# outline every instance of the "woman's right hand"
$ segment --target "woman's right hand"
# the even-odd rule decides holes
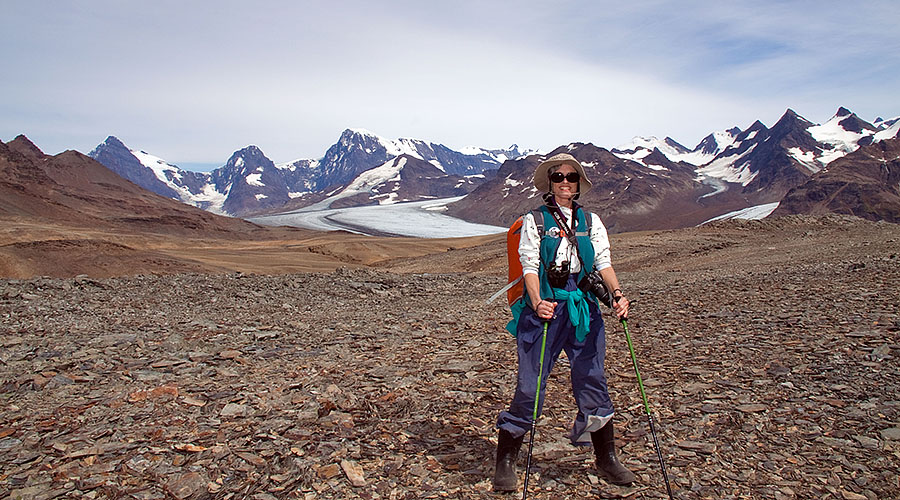
[[[539,318],[548,320],[552,319],[557,303],[546,300],[541,300],[534,309],[536,313]]]

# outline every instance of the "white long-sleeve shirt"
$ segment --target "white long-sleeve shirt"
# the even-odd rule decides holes
[[[530,211],[524,216],[519,245],[519,254],[523,269],[523,274],[538,274],[540,259],[540,242],[541,238],[533,215]],[[611,266],[610,246],[607,231],[599,217],[593,213],[586,213],[592,219],[590,237],[595,252],[594,259],[594,268],[600,270]],[[578,258],[577,252],[563,235],[555,259],[557,265],[568,260],[571,273],[578,273],[581,269],[581,264]],[[560,207],[567,225],[571,227],[572,210],[564,207]],[[556,220],[551,216],[545,216],[544,225],[545,232],[552,227],[556,227]]]

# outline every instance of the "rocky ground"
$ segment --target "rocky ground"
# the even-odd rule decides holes
[[[507,405],[514,383],[515,345],[503,328],[510,315],[503,303],[483,304],[505,281],[503,247],[497,243],[418,259],[394,261],[381,268],[290,275],[206,274],[0,281],[0,498],[256,498],[363,498],[368,499],[489,498],[497,413]],[[614,257],[620,278],[635,306],[629,323],[673,491],[683,499],[900,499],[900,226],[839,217],[790,218],[775,221],[731,222],[689,230],[613,235]],[[564,359],[550,376],[550,392],[536,438],[529,498],[667,498],[621,326],[609,320],[607,365],[620,435],[620,458],[639,476],[635,488],[610,487],[593,472],[590,450],[572,448],[565,437],[574,410]]]

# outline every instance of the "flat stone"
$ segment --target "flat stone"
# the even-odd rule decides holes
[[[881,430],[880,433],[883,439],[888,440],[895,441],[900,440],[900,427],[894,427]]]
[[[207,481],[203,476],[196,472],[190,472],[177,476],[166,485],[167,490],[177,499],[185,499],[190,497],[200,491],[205,490]]]
[[[242,417],[247,415],[250,413],[250,409],[246,405],[235,403],[227,403],[220,412],[220,416],[225,417]]]
[[[340,463],[341,468],[351,484],[355,487],[362,487],[367,485],[363,470],[355,461],[343,460]]]
[[[320,467],[316,472],[317,476],[322,479],[329,479],[333,478],[337,476],[341,473],[341,467],[337,464],[331,464]]]
[[[706,442],[701,442],[685,440],[678,443],[678,447],[688,450],[695,451],[700,453],[709,454],[715,453],[716,449],[716,445],[712,443]]]
[[[770,407],[764,404],[744,404],[736,406],[736,409],[744,413],[754,413],[766,411]]]

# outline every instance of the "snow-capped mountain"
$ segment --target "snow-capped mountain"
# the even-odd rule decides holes
[[[322,157],[275,164],[253,145],[235,152],[225,165],[208,174],[184,171],[149,153],[130,149],[112,136],[90,155],[128,179],[151,190],[215,212],[244,216],[290,211],[311,205],[336,208],[397,203],[472,194],[449,206],[448,213],[472,222],[503,226],[541,201],[530,177],[539,160],[555,152],[569,151],[582,161],[595,187],[581,201],[603,213],[610,231],[680,227],[699,223],[726,214],[780,202],[789,191],[816,179],[831,164],[864,147],[894,138],[900,133],[900,119],[865,121],[843,107],[830,120],[818,125],[789,110],[770,128],[757,120],[744,130],[736,128],[711,133],[691,150],[671,138],[637,137],[631,143],[609,150],[589,144],[575,143],[560,147],[548,154],[521,151],[515,145],[501,151],[470,147],[456,152],[442,145],[413,139],[388,140],[362,129],[347,129]]]
[[[521,155],[516,145],[498,151],[471,147],[461,151],[455,151],[442,145],[414,139],[388,140],[362,129],[349,129],[344,131],[338,141],[320,159],[300,159],[276,165],[257,146],[249,146],[234,153],[225,165],[209,173],[200,173],[183,170],[147,152],[131,149],[112,136],[88,154],[126,179],[155,192],[217,213],[241,216],[301,206],[338,192],[364,173],[383,165],[396,158],[405,157],[407,163],[414,163],[428,183],[421,183],[408,173],[401,178],[404,186],[394,185],[389,189],[400,199],[409,200],[427,199],[449,192],[464,194],[507,159]],[[377,196],[388,191],[382,186],[372,193],[373,198],[358,196],[351,198],[362,204],[381,202],[388,198]],[[427,173],[420,163],[425,163],[435,170]]]
[[[744,131],[736,127],[710,134],[690,152],[671,137],[661,141],[656,138],[637,137],[630,143],[615,148],[611,151],[620,158],[636,161],[650,168],[658,167],[647,160],[655,150],[674,162],[683,162],[696,166],[697,180],[709,186],[711,190],[705,197],[715,196],[729,189],[737,189],[754,202],[765,203],[776,201],[790,189],[802,183],[830,163],[868,144],[894,136],[890,130],[899,119],[886,120],[879,118],[873,123],[866,122],[842,106],[831,119],[822,124],[812,123],[789,109],[770,130],[758,120]]]
[[[442,145],[409,138],[394,140],[388,140],[363,129],[347,129],[342,134],[338,142],[329,148],[317,166],[316,177],[311,183],[312,190],[323,191],[337,185],[342,185],[355,179],[360,173],[383,164],[390,159],[405,155],[428,162],[448,175],[477,175],[489,170],[496,170],[507,158],[521,156],[516,144],[505,150],[488,150],[469,146],[462,151],[455,151]]]
[[[880,120],[878,126],[867,123],[842,107],[834,117],[823,125],[814,124],[789,109],[771,129],[758,120],[742,131],[736,128],[712,134],[690,151],[671,139],[640,138],[610,151],[588,144],[574,144],[559,148],[556,152],[569,151],[584,164],[588,176],[594,183],[594,188],[581,200],[585,205],[603,214],[605,224],[613,232],[646,229],[659,229],[698,224],[724,214],[765,206],[768,214],[789,191],[808,182],[832,162],[863,146],[896,137],[900,126],[894,121]],[[467,198],[450,206],[450,213],[471,221],[495,225],[508,225],[519,215],[540,202],[539,195],[533,187],[531,176],[537,163],[547,155],[534,155],[505,163],[494,178],[481,185]],[[810,193],[821,194],[820,189],[809,189]],[[701,154],[709,158],[703,163]]]
[[[860,119],[857,115],[842,107],[830,120],[823,124],[814,124],[789,109],[770,130],[758,121],[736,137],[734,143],[722,151],[710,162],[701,166],[697,171],[699,180],[721,189],[729,184],[738,184],[742,193],[755,203],[767,203],[777,201],[790,189],[801,184],[828,164],[878,139],[879,127]],[[888,136],[886,132],[879,137]]]
[[[256,146],[249,146],[234,153],[224,166],[211,172],[211,180],[216,192],[226,195],[222,207],[223,212],[229,214],[242,214],[258,212],[270,208],[277,208],[283,206],[291,199],[289,195],[290,189],[287,185],[280,169]]]
[[[821,125],[810,126],[807,130],[813,138],[823,146],[821,153],[817,155],[813,154],[813,160],[810,162],[808,153],[799,156],[808,163],[815,163],[810,168],[821,167],[854,151],[864,144],[871,144],[872,138],[878,131],[878,127],[862,120],[856,115],[842,106],[829,121]]]
[[[892,120],[892,124],[888,127],[882,129],[873,136],[873,140],[876,142],[898,137],[900,134],[900,119]]]
[[[0,213],[58,223],[63,227],[88,227],[125,233],[149,233],[189,237],[224,236],[240,238],[256,232],[260,227],[239,219],[222,217],[152,192],[126,179],[94,159],[71,149],[53,156],[45,154],[23,135],[7,144],[0,143],[0,164],[3,168],[4,182],[0,183]],[[82,247],[85,251],[113,247],[109,266],[124,270],[133,269],[132,264],[151,261],[159,264],[158,269],[179,270],[194,270],[203,267],[178,262],[156,252],[140,250],[101,239]],[[171,168],[146,157],[163,176],[172,174]],[[80,245],[75,241],[71,248],[76,248]]]
[[[184,170],[144,151],[130,149],[116,137],[110,136],[93,150],[88,155],[129,181],[158,194],[184,202],[214,213],[223,214],[226,195],[216,187],[211,174]]]
[[[143,151],[131,150],[115,137],[110,136],[88,155],[122,177],[144,188],[163,196],[180,200],[207,209],[210,205],[202,206],[190,197],[194,193],[208,182],[205,175],[183,170],[161,159]]]
[[[655,149],[674,162],[683,162],[697,166],[703,165],[711,161],[720,153],[734,142],[736,136],[742,131],[738,127],[727,130],[714,132],[703,139],[694,149],[690,150],[670,137],[660,140],[655,137],[636,137],[629,143],[613,148],[610,152],[623,159],[632,160],[650,167],[655,165],[644,161]]]
[[[879,130],[883,130],[891,127],[900,121],[900,117],[895,118],[886,120],[878,116],[873,123]]]
[[[334,208],[378,204],[383,205],[439,198],[446,198],[466,195],[484,179],[484,175],[466,176],[448,174],[431,163],[406,153],[390,159],[380,166],[364,171],[336,193],[318,203],[322,207]]]
[[[535,168],[543,159],[562,152],[573,154],[582,164],[588,177],[594,187],[577,201],[603,215],[605,224],[610,231],[618,231],[692,225],[693,218],[687,223],[683,222],[684,213],[681,201],[673,202],[680,199],[697,200],[707,189],[695,180],[694,166],[683,163],[677,163],[670,160],[655,147],[641,162],[623,158],[592,144],[572,143],[545,154],[536,154],[505,162],[494,176],[478,186],[468,197],[449,206],[449,214],[474,222],[500,226],[509,225],[515,218],[542,203],[541,194],[533,185],[533,175]],[[711,217],[723,213],[716,208],[709,212]]]

